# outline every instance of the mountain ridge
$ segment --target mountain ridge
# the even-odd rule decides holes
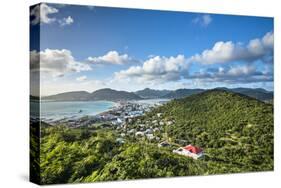
[[[165,96],[166,95],[172,91],[170,90],[157,90],[148,88],[144,88],[146,89],[135,91],[137,92],[133,92],[135,93],[141,97],[144,98],[149,98],[147,99],[156,98],[161,98]]]
[[[194,94],[198,94],[207,91],[214,89],[189,89],[184,88],[175,90],[159,90],[147,88],[133,92],[121,91],[115,90],[108,88],[104,88],[95,91],[91,93],[84,91],[76,91],[61,93],[53,95],[43,97],[41,98],[45,100],[64,101],[86,101],[107,100],[111,101],[126,100],[130,100],[153,99],[162,99],[160,98],[176,99],[183,98]],[[233,88],[219,87],[215,89],[223,90],[241,94],[257,99],[261,101],[272,102],[273,100],[273,95],[274,95],[273,91],[268,91],[262,88]]]
[[[273,105],[261,101],[245,95],[219,89],[213,89],[196,94],[183,98],[173,100],[154,110],[142,118],[142,122],[146,122],[156,117],[158,113],[162,114],[161,119],[165,121],[173,121],[174,123],[166,128],[167,139],[173,142],[184,141],[198,146],[203,148],[206,154],[207,161],[220,161],[218,164],[223,166],[227,164],[232,165],[236,168],[240,168],[246,170],[250,170],[249,165],[253,171],[266,170],[272,170],[273,166],[273,139],[274,135],[273,112]]]
[[[142,98],[135,94],[131,92],[121,91],[114,90],[109,88],[105,88],[103,89],[97,90],[91,93],[84,91],[79,91],[67,92],[49,96],[43,97],[44,100],[64,101],[89,101],[106,100],[110,101],[127,100],[138,100],[142,99]]]

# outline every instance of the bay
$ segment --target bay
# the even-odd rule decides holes
[[[107,101],[41,101],[41,117],[42,119],[51,120],[57,120],[65,118],[74,118],[72,119],[78,118],[89,115],[96,115],[103,112],[107,111],[113,108],[113,107],[118,104],[113,102]]]

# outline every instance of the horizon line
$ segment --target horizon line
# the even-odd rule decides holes
[[[96,91],[105,89],[109,89],[117,91],[123,91],[133,93],[143,90],[148,89],[160,91],[166,90],[170,91],[174,91],[182,89],[197,90],[195,89],[210,90],[223,88],[230,89],[236,89],[240,88],[245,89],[262,89],[268,92],[274,92],[274,88],[273,90],[266,89],[261,87],[252,87],[254,88],[246,87],[223,87],[205,88],[187,88],[169,89],[155,89],[147,87],[133,91],[120,90],[107,87],[99,89],[95,90],[94,90],[91,92],[84,90],[79,90],[67,91],[53,94],[45,95],[40,95],[40,97],[45,97],[55,95],[66,93],[77,92],[83,92],[92,93]],[[39,96],[34,95],[30,94],[30,96],[39,97]]]

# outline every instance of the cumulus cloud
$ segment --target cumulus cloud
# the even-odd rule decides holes
[[[273,32],[267,32],[260,40],[259,38],[248,41],[250,42],[246,46],[240,43],[235,43],[231,41],[224,42],[222,41],[215,43],[212,49],[204,50],[201,54],[197,54],[191,57],[188,61],[194,62],[198,62],[204,64],[225,63],[235,61],[241,61],[252,62],[257,60],[261,60],[267,62],[272,62],[273,58],[273,54],[274,36]]]
[[[173,81],[180,80],[183,75],[187,73],[188,67],[188,63],[187,65],[186,59],[183,55],[179,55],[175,57],[171,56],[172,57],[164,57],[156,56],[145,61],[142,66],[132,66],[126,70],[123,70],[119,72],[115,73],[115,78],[118,79],[135,79],[140,82],[158,82],[160,83],[168,81]]]
[[[96,64],[101,64],[105,63],[112,64],[119,64],[117,65],[125,64],[131,61],[133,59],[126,54],[121,55],[116,51],[109,51],[108,53],[103,56],[95,57],[89,57],[87,58],[88,62]]]
[[[31,20],[31,24],[33,25],[42,24],[48,24],[56,22],[61,26],[72,25],[70,24],[74,23],[74,19],[70,16],[60,19],[55,18],[57,17],[49,17],[53,14],[55,14],[59,12],[60,11],[56,8],[48,5],[44,3],[42,3],[36,6],[32,9],[30,15],[34,18]],[[60,7],[66,6],[64,5],[56,5]]]
[[[40,52],[32,51],[31,50],[30,56],[31,70],[34,71],[39,71],[39,67],[38,58],[40,61],[40,71],[44,73],[48,73],[54,76],[63,76],[65,73],[74,72],[88,71],[92,69],[91,68],[87,63],[84,63],[76,61],[72,55],[71,51],[64,49],[60,50],[56,49],[44,49],[46,50]]]
[[[206,14],[204,15],[202,15],[198,16],[192,20],[192,23],[201,25],[201,26],[205,27],[209,25],[212,21],[212,17],[210,15]]]
[[[273,75],[271,71],[261,71],[257,70],[257,67],[253,65],[240,65],[238,66],[222,67],[203,70],[196,72],[191,75],[188,76],[188,79],[196,80],[198,81],[199,80],[206,83],[215,82],[224,83],[235,84],[242,83],[265,82],[272,82],[273,80]]]
[[[32,25],[35,25],[40,23],[43,24],[48,24],[52,23],[56,21],[56,18],[51,18],[50,15],[53,14],[60,12],[56,8],[46,5],[48,4],[43,3],[41,4],[36,6],[32,9],[30,14],[34,17],[32,21],[31,22]]]
[[[73,23],[74,23],[74,21],[72,17],[70,16],[67,17],[60,20],[58,20],[58,21],[61,27],[62,26],[63,28],[63,26],[70,25]]]
[[[87,80],[87,76],[79,76],[81,77],[77,77],[76,80],[79,81],[83,81]]]

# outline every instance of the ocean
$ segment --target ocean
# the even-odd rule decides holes
[[[69,119],[76,119],[85,116],[97,115],[98,114],[109,110],[113,108],[119,104],[114,102],[108,101],[48,101],[42,100],[41,103],[41,119],[47,122],[53,121],[66,118]],[[130,101],[136,103],[150,105],[161,103],[169,101],[168,99],[150,99],[146,100]],[[38,111],[37,109],[33,109],[33,108],[38,107],[38,100],[36,106],[36,101],[31,101],[31,112],[38,117],[37,113]]]
[[[118,104],[113,102],[107,101],[56,101],[41,101],[41,118],[47,120],[51,121],[65,118],[69,118],[73,119],[78,118],[89,115],[96,115],[103,112],[107,111],[114,107],[114,106]]]

